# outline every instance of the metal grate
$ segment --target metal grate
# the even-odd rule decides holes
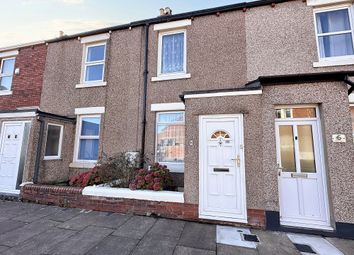
[[[303,244],[298,244],[294,243],[294,245],[297,249],[298,251],[306,253],[317,254],[312,248],[311,246]]]
[[[244,241],[257,242],[259,242],[259,240],[257,236],[256,235],[248,234],[242,234],[243,238]]]

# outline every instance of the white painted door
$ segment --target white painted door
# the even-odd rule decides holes
[[[247,222],[245,188],[245,176],[243,146],[243,130],[242,115],[220,115],[216,116],[201,116],[200,119],[200,182],[200,199],[199,210],[200,218],[238,222]]]
[[[293,120],[295,121],[277,122],[276,124],[277,140],[278,176],[280,207],[280,221],[282,225],[323,229],[330,229],[330,225],[328,205],[328,198],[325,179],[325,171],[322,148],[321,131],[316,120]]]
[[[16,188],[21,151],[24,129],[24,123],[18,122],[5,122],[2,126],[1,134],[0,147],[0,192],[7,192],[12,193],[16,192]]]

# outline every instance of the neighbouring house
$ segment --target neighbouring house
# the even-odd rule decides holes
[[[354,56],[353,33],[354,10],[352,1],[332,0],[312,0],[304,1],[267,0],[226,6],[174,15],[167,14],[154,18],[69,36],[64,36],[48,41],[47,54],[40,108],[48,116],[42,117],[42,143],[38,143],[39,161],[36,175],[40,184],[53,184],[68,180],[70,176],[92,168],[100,157],[120,152],[143,153],[171,169],[175,182],[183,192],[156,193],[109,191],[95,187],[82,190],[91,200],[101,196],[121,198],[119,203],[128,198],[134,198],[137,204],[147,205],[139,213],[155,208],[162,216],[165,212],[180,218],[249,224],[276,230],[298,231],[354,238],[354,146],[353,142],[354,90]],[[114,200],[96,202],[96,209],[103,209]],[[128,211],[133,210],[134,202],[126,202],[123,207]],[[27,199],[36,200],[35,193],[27,192]],[[144,204],[144,200],[158,200],[158,204]],[[59,189],[54,189],[51,199]]]
[[[37,130],[38,123],[36,119],[40,102],[43,79],[43,74],[47,49],[44,41],[8,47],[0,49],[0,134],[0,192],[10,194],[18,194],[20,191],[19,185],[23,182],[28,181],[32,181],[35,158],[34,152],[38,135]]]

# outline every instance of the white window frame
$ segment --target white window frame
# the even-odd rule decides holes
[[[106,58],[107,44],[105,40],[104,42],[102,42],[88,43],[84,44],[83,55],[82,61],[81,82],[80,84],[76,85],[76,88],[86,88],[93,87],[104,86],[108,83],[105,82],[105,78]],[[96,65],[99,64],[103,64],[102,79],[100,80],[90,81],[85,81],[87,68],[89,66]],[[103,60],[87,62],[87,58],[89,48],[97,46],[101,46],[103,45],[105,47]]]
[[[317,48],[318,62],[313,63],[314,67],[323,67],[328,66],[345,65],[354,64],[354,54],[352,55],[333,57],[321,57],[320,50],[319,37],[322,36],[338,35],[342,34],[351,33],[352,37],[353,46],[354,48],[354,29],[353,24],[354,19],[353,12],[354,8],[352,4],[347,4],[345,5],[340,5],[328,7],[318,8],[314,9],[313,15],[315,27],[316,42]],[[336,32],[324,33],[319,34],[318,29],[316,15],[320,13],[330,12],[332,11],[336,11],[338,10],[348,10],[349,19],[350,21],[350,25],[351,29],[349,30]]]
[[[89,115],[78,115],[77,120],[78,118],[78,124],[76,130],[75,142],[74,153],[74,163],[88,163],[87,167],[92,167],[96,162],[97,164],[97,160],[79,160],[79,152],[80,140],[83,139],[98,139],[100,142],[101,132],[102,120],[102,116],[99,114],[91,114]],[[82,119],[87,117],[90,118],[100,118],[100,122],[99,135],[97,136],[83,136],[81,135],[82,127]],[[77,165],[77,167],[86,167],[85,165]]]
[[[187,73],[187,30],[185,29],[176,29],[174,30],[164,31],[160,31],[158,37],[158,51],[157,72],[157,77],[153,77],[152,80],[153,81],[171,80],[176,79],[184,79],[189,78],[192,76],[191,75]],[[169,73],[162,73],[162,52],[163,48],[162,45],[163,37],[169,35],[178,34],[183,32],[184,36],[184,54],[183,67],[183,71],[179,72]]]
[[[162,165],[166,165],[170,172],[179,173],[184,173],[184,170],[185,162],[181,163],[175,162],[177,163],[169,162],[160,162],[157,160],[158,134],[157,132],[159,123],[160,124],[171,124],[169,123],[158,122],[160,114],[177,113],[183,113],[183,121],[179,122],[185,126],[185,111],[162,111],[156,113],[155,133],[155,162],[157,162]],[[186,140],[185,142],[185,147],[186,145]],[[185,159],[185,154],[184,156],[184,161]]]
[[[47,127],[46,144],[44,153],[45,155],[46,151],[48,135],[49,126],[55,126],[60,127],[60,134],[58,148],[58,155],[54,156],[44,156],[44,160],[56,160],[61,159],[62,145],[63,138],[63,134],[64,126],[60,124],[50,123],[49,124],[48,122]]]
[[[16,64],[16,57],[8,57],[1,59],[0,72],[0,78],[5,77],[14,77],[15,67],[14,65],[14,69],[12,73],[13,74],[4,74],[2,73],[3,69],[4,62],[7,60],[12,60],[12,58],[15,62],[15,66]],[[4,90],[0,91],[0,95],[3,94],[7,94],[12,91],[12,87],[13,79],[11,83],[10,89],[6,90]]]

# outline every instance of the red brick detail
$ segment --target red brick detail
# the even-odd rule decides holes
[[[47,48],[45,44],[40,44],[19,49],[19,53],[16,57],[15,64],[15,68],[20,68],[20,74],[18,75],[14,74],[13,78],[12,87],[12,95],[1,96],[0,103],[0,110],[13,110],[19,107],[24,107],[39,106],[40,102],[43,80],[43,76],[45,65],[46,60]]]
[[[241,225],[235,223],[215,221],[199,219],[198,214],[198,205],[196,204],[163,202],[140,200],[119,198],[115,198],[88,196],[82,196],[82,188],[53,186],[47,185],[27,185],[21,188],[21,199],[25,202],[33,202],[43,204],[74,208],[81,208],[90,210],[123,213],[130,213],[140,215],[155,215],[161,217],[211,223],[234,225]],[[248,209],[248,221],[250,226],[258,228],[265,228],[265,211],[256,209]]]
[[[266,221],[265,210],[259,209],[249,209],[247,210],[248,218],[248,224],[256,227],[263,228],[265,227]]]

